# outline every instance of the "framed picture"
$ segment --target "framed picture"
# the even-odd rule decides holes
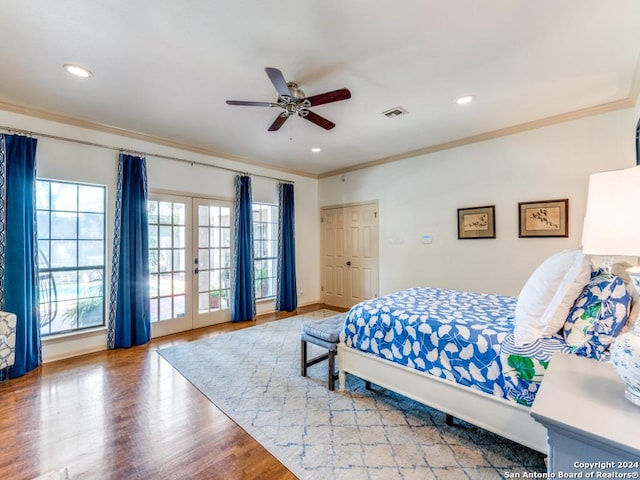
[[[568,199],[553,200],[532,202],[519,202],[519,237],[568,237]]]
[[[462,208],[458,209],[458,239],[496,238],[495,227],[495,206],[487,206],[467,208]]]

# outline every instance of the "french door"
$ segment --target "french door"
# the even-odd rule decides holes
[[[151,193],[148,202],[150,286],[150,304],[152,337],[161,336],[223,322],[230,321],[231,250],[231,203],[226,201]]]

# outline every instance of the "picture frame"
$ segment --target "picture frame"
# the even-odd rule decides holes
[[[554,200],[550,200],[530,202],[519,202],[519,238],[537,237],[569,237],[568,222],[568,199],[558,199]]]
[[[495,205],[486,206],[463,208],[458,208],[458,239],[469,239],[496,238],[495,221]]]

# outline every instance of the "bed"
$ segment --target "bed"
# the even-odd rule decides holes
[[[612,337],[619,332],[630,308],[625,286],[619,278],[594,276],[588,263],[588,270],[575,277],[575,284],[563,292],[571,304],[565,310],[548,299],[543,299],[542,305],[555,305],[557,319],[540,325],[540,314],[534,308],[536,328],[543,328],[532,341],[523,342],[521,337],[529,336],[531,325],[519,326],[515,319],[518,308],[522,309],[525,302],[520,298],[433,288],[412,288],[360,303],[348,312],[338,351],[340,389],[344,389],[347,373],[396,392],[533,449],[546,454],[546,429],[529,415],[529,411],[551,356],[557,351],[587,355],[582,338],[575,344],[571,328],[566,326],[570,318],[578,318],[576,329],[583,333],[587,330],[580,321],[591,315],[591,324],[598,315],[613,328]],[[556,295],[561,286],[532,275],[533,282],[550,285],[551,295]],[[604,335],[595,339],[604,347],[597,354],[606,359],[606,340]],[[610,312],[619,310],[622,316],[613,322]],[[579,299],[598,300],[598,311],[586,300]],[[587,265],[581,257],[581,271]],[[613,289],[617,296],[615,301],[611,301]],[[520,295],[526,296],[526,287]]]

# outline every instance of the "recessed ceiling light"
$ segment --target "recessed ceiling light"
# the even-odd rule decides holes
[[[312,149],[311,147],[311,151],[314,153],[316,153],[321,152],[321,148],[317,147],[313,147]]]
[[[475,100],[475,96],[473,95],[468,95],[460,97],[455,102],[460,105],[468,104],[474,101]]]
[[[63,67],[64,69],[75,76],[83,78],[87,78],[92,76],[92,72],[89,70],[81,66],[73,64],[64,64]]]

